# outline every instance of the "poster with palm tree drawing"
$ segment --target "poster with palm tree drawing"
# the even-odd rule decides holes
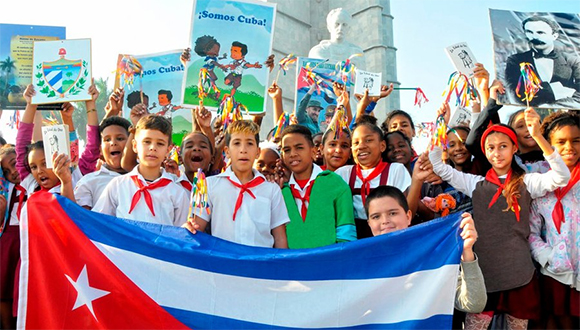
[[[33,43],[36,41],[48,41],[66,39],[66,28],[55,26],[24,25],[18,24],[0,24],[0,108],[6,110],[19,110],[24,109],[26,102],[23,96],[23,93],[27,85],[31,83],[32,79],[32,57]]]
[[[33,48],[33,82],[36,92],[32,99],[32,104],[46,104],[71,101],[85,101],[91,98],[88,92],[89,87],[91,83],[91,39],[76,39],[74,40],[66,40],[39,42],[35,42]]]

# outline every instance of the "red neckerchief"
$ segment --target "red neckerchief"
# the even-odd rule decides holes
[[[327,169],[327,165],[321,165],[320,167],[322,171],[328,170]]]
[[[158,181],[148,185],[144,185],[141,181],[137,175],[133,175],[131,178],[135,184],[138,188],[138,189],[133,196],[129,213],[130,215],[139,201],[142,194],[144,195],[144,199],[152,214],[155,215],[152,198],[149,191],[154,189],[166,186],[172,182],[172,180],[165,178],[159,179]]]
[[[559,188],[554,191],[557,201],[553,210],[552,215],[553,221],[558,232],[560,234],[561,223],[564,223],[565,221],[563,206],[561,202],[562,198],[569,192],[580,179],[580,161],[574,168],[571,174],[571,178],[568,183],[564,188]]]
[[[361,196],[363,205],[365,205],[366,200],[366,196],[370,193],[370,182],[377,177],[382,173],[387,164],[381,160],[371,173],[365,178],[363,177],[362,172],[360,165],[355,165],[356,175],[362,182],[361,189]]]
[[[192,186],[192,185],[189,181],[185,180],[179,182],[184,188],[191,192],[193,187]]]
[[[27,193],[25,189],[19,184],[14,185],[14,189],[18,190],[20,194],[19,193],[18,199],[19,197],[19,204],[17,210],[17,218],[20,219],[20,215],[24,200],[25,200]]]
[[[302,203],[301,210],[301,216],[304,223],[307,213],[307,207],[306,203],[309,202],[311,191],[314,184],[313,180],[306,190],[305,193],[304,197],[302,197],[299,190],[295,188],[293,184],[290,187],[292,194],[295,199],[299,199]]]
[[[252,198],[256,199],[255,195],[254,195],[250,189],[259,185],[266,181],[263,177],[259,176],[244,184],[240,184],[232,180],[228,177],[227,179],[236,187],[241,188],[237,198],[233,215],[233,221],[235,221],[236,216],[237,212],[241,206],[243,200],[243,196],[246,191]]]
[[[512,168],[508,172],[506,178],[502,184],[497,174],[493,168],[487,171],[485,179],[490,182],[498,186],[497,192],[493,197],[488,207],[488,210],[494,204],[502,193],[505,187],[505,182],[509,182],[512,174]],[[512,205],[512,209],[516,215],[517,221],[520,222],[520,210],[517,198],[513,198]]]

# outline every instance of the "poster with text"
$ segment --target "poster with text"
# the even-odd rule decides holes
[[[530,106],[557,109],[580,109],[580,15],[564,13],[530,12],[521,12],[490,9],[490,18],[493,35],[494,49],[494,57],[496,77],[501,80],[506,88],[506,94],[499,96],[499,103],[525,107],[528,101]],[[522,65],[529,68],[540,80],[539,88],[531,100],[526,100],[525,88],[524,84],[519,84],[522,80],[521,69]]]
[[[23,93],[27,85],[31,83],[32,77],[33,42],[38,41],[46,41],[64,39],[66,38],[66,27],[27,25],[4,24],[0,24],[0,109],[24,109],[26,104]]]
[[[183,81],[182,92],[183,105],[187,107],[197,106],[202,96],[205,106],[216,110],[224,96],[232,96],[235,101],[246,106],[250,113],[258,114],[265,112],[265,98],[267,94],[268,70],[264,63],[271,53],[276,9],[275,4],[263,2],[196,0],[193,7],[192,25],[190,38],[191,58],[187,65]]]
[[[36,93],[32,98],[32,104],[47,104],[65,102],[85,101],[92,99],[88,92],[91,82],[91,39],[74,39],[72,40],[63,40],[34,42],[33,47],[33,79],[32,83],[35,87]]]
[[[174,141],[182,142],[180,136],[191,131],[192,127],[191,122],[191,113],[190,109],[182,108],[181,89],[184,73],[184,67],[180,61],[182,50],[174,50],[159,53],[133,56],[141,64],[143,76],[134,76],[132,84],[126,84],[123,78],[117,73],[115,80],[115,87],[124,86],[125,92],[125,100],[123,108],[123,115],[129,120],[130,110],[134,105],[142,102],[146,104],[150,113],[162,115],[171,120],[173,125],[173,129]],[[143,94],[143,100],[141,100],[141,87]],[[123,55],[119,55],[118,60],[119,62]]]
[[[462,42],[446,47],[445,51],[449,58],[452,62],[456,70],[461,73],[466,75],[467,77],[472,78],[474,74],[475,64],[477,62],[471,50],[468,46],[466,42]]]

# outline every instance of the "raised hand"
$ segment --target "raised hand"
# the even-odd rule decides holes
[[[530,134],[533,138],[540,136],[541,136],[540,128],[541,126],[541,118],[534,109],[530,107],[531,108],[527,108],[524,112],[524,116],[527,127]]]
[[[273,100],[277,100],[281,98],[282,96],[282,89],[274,82],[268,89],[268,94]]]
[[[189,62],[191,58],[191,48],[185,48],[180,57],[180,62],[185,66],[183,67],[187,66],[187,62]]]

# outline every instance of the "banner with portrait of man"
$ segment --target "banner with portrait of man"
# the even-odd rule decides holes
[[[499,103],[522,106],[527,104],[526,97],[525,83],[521,73],[522,63],[529,63],[527,67],[532,69],[534,74],[541,80],[540,87],[529,102],[530,106],[542,108],[563,109],[580,109],[580,15],[563,13],[529,12],[531,13],[490,9],[490,18],[493,35],[494,47],[494,57],[496,77],[503,83],[506,89],[506,93],[499,96]]]

